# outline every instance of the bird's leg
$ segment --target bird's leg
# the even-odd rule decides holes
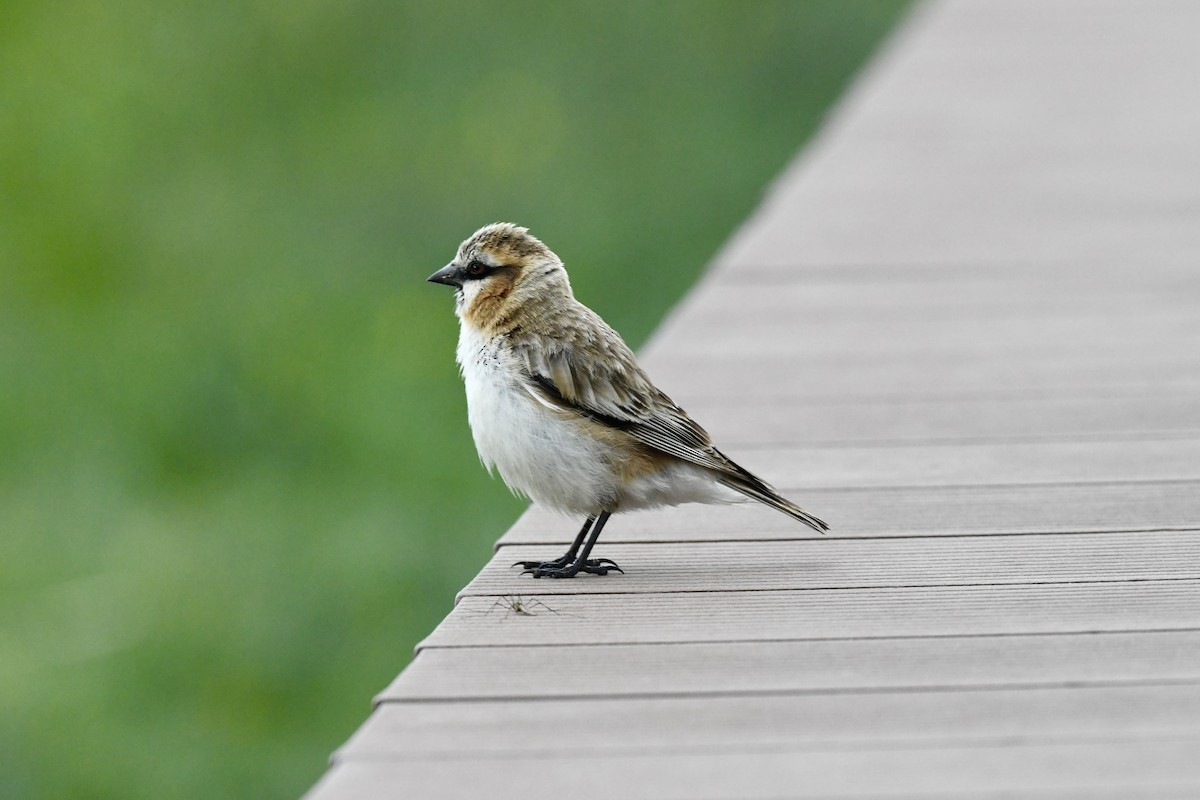
[[[561,568],[574,561],[577,553],[585,537],[595,521],[596,516],[588,516],[567,552],[557,559],[550,561],[518,561],[512,566],[520,566],[526,570],[530,570],[541,567],[550,568]]]
[[[593,526],[591,518],[581,532],[571,550],[567,553],[563,562],[524,563],[525,569],[522,574],[531,573],[535,578],[544,577],[564,578],[573,577],[580,572],[599,575],[604,575],[613,570],[624,573],[617,564],[609,559],[589,559],[588,557],[610,515],[610,512],[602,512],[595,521]],[[582,538],[590,526],[591,531],[581,551],[575,556],[576,551]]]

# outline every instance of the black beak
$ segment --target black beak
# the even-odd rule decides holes
[[[429,276],[426,281],[461,288],[460,272],[455,265],[451,263]]]

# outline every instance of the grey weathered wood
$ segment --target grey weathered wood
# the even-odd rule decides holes
[[[1200,386],[1195,392],[1159,393],[1125,396],[1094,396],[936,400],[913,398],[870,399],[839,403],[787,400],[750,394],[722,400],[698,398],[686,405],[688,413],[705,427],[721,448],[780,445],[831,446],[841,444],[949,443],[1012,440],[1128,439],[1200,435]]]
[[[925,358],[899,359],[894,355],[859,351],[816,355],[788,362],[788,369],[780,369],[779,358],[746,353],[720,356],[697,354],[667,358],[652,357],[645,359],[654,381],[686,409],[701,398],[720,399],[741,396],[748,385],[763,397],[782,399],[819,399],[827,402],[896,397],[947,398],[1006,398],[1039,395],[1127,395],[1132,387],[1144,392],[1149,384],[1164,392],[1194,392],[1200,379],[1200,351],[1171,347],[1164,351],[1152,347],[1139,354],[1112,354],[1098,350],[1063,353],[1047,350],[1022,354],[1020,358],[988,359],[970,351],[946,352]]]
[[[707,641],[754,641],[795,639],[987,635],[996,634],[1188,629],[1200,627],[1200,580],[1175,580],[1114,583],[864,589],[546,596],[545,601],[559,613],[506,619],[491,611],[493,597],[465,597],[421,646],[549,645]],[[542,596],[530,592],[525,600]]]
[[[1200,683],[1200,630],[1185,631],[876,639],[685,643],[658,645],[586,645],[567,647],[531,647],[425,648],[377,699],[381,702],[429,700],[636,697],[696,695],[839,693],[1034,686],[1045,687],[1171,683]],[[501,624],[519,626],[525,619],[508,618]]]
[[[1007,333],[1020,336],[1029,330],[1084,331],[1115,338],[1119,332],[1142,339],[1164,329],[1191,330],[1196,322],[1186,314],[1200,301],[1200,291],[1189,282],[1187,273],[1175,268],[1158,270],[1138,264],[1113,275],[1081,270],[1067,274],[1070,280],[1050,281],[1044,277],[1064,274],[1053,269],[1036,276],[1010,269],[1001,274],[974,276],[950,269],[931,279],[907,271],[869,274],[862,272],[837,279],[838,272],[759,270],[758,279],[735,283],[729,275],[710,292],[700,292],[686,307],[687,313],[671,317],[654,338],[685,329],[710,341],[778,325],[811,327],[853,337],[868,319],[884,327],[872,329],[879,333],[891,326],[904,326],[924,336],[938,330],[970,330],[982,334]],[[1061,306],[1065,294],[1072,298],[1069,307]]]
[[[1061,180],[1058,189],[1103,189],[1142,199],[1143,176],[1137,172],[1124,182],[1097,186],[1087,179],[1111,154],[1133,152],[1167,159],[1186,157],[1200,127],[1200,115],[1194,107],[1179,108],[1177,92],[1185,91],[1188,73],[1179,73],[1195,63],[1194,34],[1200,22],[1195,5],[1186,0],[1153,3],[1062,1],[1052,3],[1030,2],[935,6],[905,31],[843,103],[826,141],[843,139],[882,149],[892,142],[924,143],[926,150],[953,147],[946,161],[978,163],[1003,154],[1002,147],[1051,148],[1089,169]],[[839,162],[838,167],[854,171],[856,162]]]
[[[1023,485],[968,487],[926,487],[847,489],[790,488],[785,485],[782,490],[833,526],[827,537],[939,535],[1002,533],[1081,532],[1200,529],[1200,481]],[[751,503],[728,506],[685,506],[618,515],[604,528],[602,543],[703,540],[810,539],[817,536],[811,529],[765,506]],[[533,505],[500,539],[497,545],[530,543],[566,546],[576,531],[578,523]]]
[[[816,538],[801,540],[737,542],[733,531],[728,542],[618,544],[597,547],[594,554],[616,560],[627,574],[567,581],[534,579],[511,565],[518,560],[548,560],[560,554],[545,546],[504,546],[460,595],[504,595],[516,592],[547,594],[676,592],[934,586],[1200,578],[1200,530],[1187,532],[1103,533],[875,540]]]
[[[798,445],[790,447],[724,449],[727,455],[775,485],[815,488],[1002,485],[1073,482],[1200,480],[1200,437],[1125,441],[1018,441],[942,444],[900,444],[884,447],[870,445],[810,448]]]
[[[956,324],[1014,318],[1038,321],[1048,316],[1097,320],[1109,314],[1123,315],[1135,312],[1150,315],[1161,308],[1179,311],[1200,302],[1200,289],[1194,279],[1194,265],[1185,259],[1174,261],[1139,259],[1120,262],[1097,260],[1034,264],[1004,260],[994,263],[967,262],[951,264],[863,264],[766,266],[748,265],[711,274],[678,310],[668,315],[655,337],[681,326],[705,328],[770,315],[776,317],[801,316],[805,324],[824,325],[845,320],[846,315],[866,313],[884,319],[904,320],[912,318]]]
[[[310,800],[394,797],[420,787],[423,799],[486,797],[495,800],[561,798],[567,786],[572,798],[647,800],[682,796],[704,800],[803,798],[981,798],[1018,797],[1103,800],[1122,798],[1194,798],[1200,790],[1200,759],[1194,758],[1200,739],[1182,738],[1175,740],[1158,740],[1051,744],[1014,742],[993,746],[953,746],[936,749],[893,749],[810,752],[784,749],[769,753],[713,752],[701,754],[656,754],[650,758],[636,752],[596,757],[586,755],[586,741],[579,742],[579,755],[542,754],[535,751],[500,757],[345,762],[335,766],[310,795]]]
[[[662,345],[679,357],[697,356],[718,358],[749,354],[788,360],[777,367],[780,371],[813,357],[849,357],[860,354],[920,363],[941,356],[988,353],[991,357],[1009,359],[1056,354],[1066,356],[1102,351],[1126,359],[1167,351],[1186,353],[1189,342],[1200,336],[1200,318],[1194,305],[1178,303],[1177,307],[1137,312],[1109,312],[1087,317],[1069,315],[951,319],[914,314],[891,318],[866,311],[824,321],[818,330],[799,336],[796,315],[747,314],[744,318],[727,320],[721,326],[695,321],[660,334]]]
[[[845,746],[934,748],[966,743],[999,745],[1017,739],[1027,742],[1122,740],[1200,735],[1200,684],[1178,685],[1036,689],[1016,688],[945,692],[877,692],[848,695],[768,695],[541,700],[521,703],[502,701],[384,704],[338,753],[338,759],[381,759],[459,758],[486,755],[519,755],[526,752],[571,754],[586,740],[589,752],[658,752],[767,751],[782,747],[826,750]]]
[[[1050,3],[967,3],[940,3],[898,39],[849,96],[816,143],[776,184],[776,191],[723,253],[720,262],[733,266],[772,263],[792,266],[799,262],[873,264],[996,262],[1054,263],[1112,259],[1142,261],[1200,252],[1200,229],[1193,214],[1200,186],[1186,177],[1199,171],[1194,143],[1200,138],[1200,110],[1182,99],[1194,85],[1199,10],[1191,3]]]

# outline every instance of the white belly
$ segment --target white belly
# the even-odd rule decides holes
[[[463,326],[457,354],[466,387],[469,421],[479,456],[489,470],[495,467],[510,488],[551,509],[565,513],[590,515],[609,510],[619,492],[611,465],[611,457],[603,446],[582,432],[580,424],[566,414],[549,409],[537,401],[523,385],[515,369],[508,367],[505,353]]]

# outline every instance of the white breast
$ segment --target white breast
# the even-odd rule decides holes
[[[479,456],[488,469],[497,468],[508,486],[542,505],[564,513],[590,515],[605,510],[619,492],[605,447],[583,433],[580,424],[568,415],[542,405],[524,385],[518,367],[499,339],[486,340],[468,325],[462,325],[457,355],[466,387],[469,421]]]

